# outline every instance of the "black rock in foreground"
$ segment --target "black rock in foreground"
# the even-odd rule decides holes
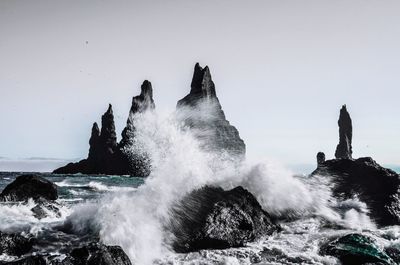
[[[131,265],[129,258],[121,248],[117,246],[108,246],[98,243],[92,243],[83,247],[74,249],[70,253],[66,255],[65,259],[60,260],[56,257],[40,255],[30,256],[17,260],[10,262],[5,262],[0,264],[9,265]]]
[[[357,194],[361,200],[367,204],[370,210],[371,217],[380,225],[396,225],[400,224],[400,176],[394,171],[385,168],[376,163],[371,157],[365,157],[354,160],[346,159],[338,159],[328,160],[319,164],[317,169],[311,175],[327,176],[331,177],[334,183],[333,194],[344,199],[351,198]]]
[[[57,187],[56,185],[44,178],[36,175],[23,175],[18,177],[4,189],[0,195],[0,200],[5,201],[26,201],[31,198],[35,200],[42,200],[40,199],[49,200],[55,200],[58,198]]]
[[[178,205],[176,205],[172,211],[171,229],[175,237],[173,244],[174,250],[178,252],[190,252],[205,249],[221,249],[233,247],[240,247],[261,237],[261,236],[270,234],[279,229],[270,215],[262,209],[254,196],[246,190],[240,186],[228,191],[219,188],[206,186],[185,196]]]
[[[21,235],[4,233],[0,232],[0,255],[5,254],[13,256],[20,256],[27,253],[32,249],[33,243],[33,239],[31,238],[27,238]]]
[[[366,236],[359,234],[349,234],[344,236],[330,242],[322,246],[320,251],[322,255],[328,255],[336,257],[340,260],[343,265],[352,265],[373,264],[392,265],[396,264],[385,252],[381,250],[377,247],[372,239]]]
[[[184,122],[189,128],[194,129],[195,134],[201,141],[205,149],[217,152],[227,152],[230,156],[243,158],[245,154],[245,146],[244,141],[240,138],[238,130],[233,126],[229,122],[226,118],[218,98],[216,94],[214,82],[213,83],[208,65],[204,69],[197,63],[195,66],[190,93],[182,99],[178,101],[177,109],[183,109],[184,113],[191,113],[185,117]]]

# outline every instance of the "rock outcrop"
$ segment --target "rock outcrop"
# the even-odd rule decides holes
[[[155,109],[155,104],[153,98],[153,91],[151,83],[146,79],[141,86],[141,92],[139,96],[133,97],[131,107],[126,126],[122,132],[122,138],[119,144],[119,167],[123,169],[123,171],[128,172],[137,176],[148,176],[150,173],[150,160],[147,154],[136,145],[135,140],[136,139],[135,135],[136,129],[134,124],[134,120],[137,115],[146,111]]]
[[[333,189],[333,195],[341,199],[348,199],[356,195],[360,198],[359,199],[367,204],[370,211],[370,215],[374,221],[381,226],[390,225],[396,225],[400,224],[400,176],[392,170],[382,167],[370,157],[365,157],[356,159],[352,159],[352,150],[351,146],[352,134],[352,130],[351,119],[344,105],[340,111],[339,126],[340,141],[336,151],[336,159],[328,160],[325,161],[325,156],[321,152],[317,154],[318,165],[317,169],[311,175],[315,175],[329,177],[334,184]]]
[[[351,159],[352,157],[352,121],[346,107],[346,105],[343,105],[340,111],[340,114],[338,122],[339,128],[339,143],[336,148],[335,157],[338,159],[342,158],[347,159]]]
[[[5,201],[26,201],[31,198],[35,200],[48,200],[52,201],[58,199],[57,187],[56,185],[44,178],[36,175],[23,175],[16,178],[13,182],[6,186],[0,195],[0,200]]]
[[[216,94],[214,82],[212,80],[209,67],[202,68],[198,63],[195,66],[190,93],[182,99],[177,102],[177,110],[182,110],[184,123],[190,128],[201,141],[202,145],[206,150],[220,152],[225,152],[230,155],[236,157],[244,157],[245,153],[245,146],[244,141],[240,138],[238,130],[233,126],[229,122],[226,118],[218,98]]]
[[[0,264],[5,265],[132,265],[128,257],[122,249],[118,246],[108,246],[98,243],[92,243],[85,246],[79,248],[73,249],[70,253],[66,254],[66,258],[62,259],[60,257],[48,255],[38,254],[25,257],[14,261],[8,262],[0,262]]]
[[[400,176],[394,171],[385,168],[376,163],[371,157],[365,157],[353,160],[347,159],[338,159],[328,160],[318,166],[318,168],[311,174],[330,177],[334,183],[333,190],[334,195],[343,199],[352,198],[356,193],[358,197],[369,206],[371,217],[380,225],[396,225],[400,224]]]
[[[328,255],[336,257],[340,260],[342,265],[351,265],[374,264],[379,264],[392,265],[397,264],[391,258],[391,257],[381,250],[379,248],[375,243],[373,239],[361,234],[349,234],[334,240],[322,246],[320,251],[322,255]]]
[[[114,117],[111,104],[102,117],[101,131],[96,123],[93,124],[91,136],[89,142],[90,147],[89,150],[88,158],[75,163],[71,163],[54,171],[57,174],[73,174],[77,173],[92,174],[125,175],[130,175],[140,177],[146,177],[149,173],[150,162],[147,155],[136,151],[133,147],[135,139],[135,128],[133,122],[136,115],[145,111],[155,108],[152,86],[150,82],[145,80],[141,87],[141,95],[133,97],[132,104],[129,114],[127,125],[123,131],[120,143],[118,143],[115,130]]]
[[[175,237],[173,244],[174,250],[178,252],[190,252],[205,249],[220,249],[243,246],[247,243],[278,230],[279,227],[268,213],[263,210],[253,195],[240,186],[228,191],[219,188],[206,186],[187,195],[172,210],[172,219],[170,228]]]
[[[17,234],[12,234],[4,233],[0,232],[0,255],[7,254],[7,255],[16,256],[20,256],[25,254],[31,251],[33,244],[33,240],[32,238],[28,238]]]

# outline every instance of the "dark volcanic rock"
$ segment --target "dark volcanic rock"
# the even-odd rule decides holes
[[[326,160],[325,155],[323,152],[318,152],[317,155],[317,164],[318,166],[322,165],[325,161]]]
[[[83,247],[74,249],[70,253],[66,255],[65,259],[61,260],[55,256],[45,255],[34,255],[10,262],[5,262],[0,264],[9,265],[132,265],[128,257],[122,249],[118,246],[106,246],[102,244],[98,243],[92,243]]]
[[[215,86],[212,80],[209,67],[202,68],[197,62],[194,69],[194,73],[191,85],[191,90],[189,94],[182,99],[178,101],[177,108],[187,114],[183,118],[186,125],[193,130],[202,143],[204,148],[208,150],[220,152],[225,152],[236,157],[244,157],[245,153],[245,145],[243,141],[240,137],[237,129],[229,123],[225,116],[215,90]]]
[[[57,174],[73,174],[77,173],[92,174],[127,175],[131,175],[139,177],[144,177],[148,175],[150,170],[150,162],[147,155],[142,152],[134,148],[135,136],[134,117],[139,113],[155,108],[153,97],[153,90],[150,82],[146,80],[141,87],[141,94],[133,98],[128,120],[126,128],[122,131],[122,140],[118,145],[115,129],[114,118],[111,104],[102,117],[101,131],[96,123],[93,124],[91,136],[89,142],[90,146],[89,151],[88,158],[75,163],[71,163],[54,171]]]
[[[146,153],[135,145],[135,135],[136,129],[134,124],[134,120],[137,115],[146,111],[155,109],[155,106],[153,98],[153,91],[151,83],[146,79],[141,86],[141,94],[138,96],[132,98],[132,103],[127,122],[127,124],[122,133],[122,138],[119,144],[119,153],[120,167],[126,172],[132,175],[139,176],[148,176],[150,173],[150,163],[149,158]]]
[[[61,213],[59,209],[55,204],[56,203],[47,201],[41,199],[37,201],[37,205],[31,209],[35,218],[40,219],[47,217],[50,214],[48,213],[52,214],[57,217],[61,217]]]
[[[335,156],[337,159],[341,158],[350,159],[352,158],[352,121],[348,112],[346,108],[346,105],[343,105],[340,111],[340,114],[338,122],[339,128],[339,144],[338,144],[336,149]]]
[[[43,256],[37,255],[39,256],[32,256],[24,257],[24,258],[9,262],[4,262],[2,263],[0,262],[1,265],[50,265]]]
[[[318,166],[318,167],[311,175],[330,176],[335,184],[333,188],[334,195],[346,199],[358,194],[360,199],[367,204],[371,212],[371,217],[380,225],[396,225],[400,224],[400,176],[395,172],[389,169],[383,168],[371,158],[365,157],[354,160],[346,159],[340,159],[328,160]]]
[[[18,177],[4,189],[0,195],[0,200],[7,201],[26,201],[30,198],[37,200],[41,199],[50,200],[56,200],[58,197],[57,186],[44,178],[34,175],[23,175]]]
[[[204,249],[219,249],[243,246],[245,243],[253,241],[264,235],[270,234],[279,229],[269,214],[263,210],[253,195],[240,186],[228,191],[218,188],[206,186],[187,195],[182,199],[180,203],[173,208],[172,213],[171,230],[175,237],[173,244],[175,251],[180,252],[189,252]]]
[[[321,251],[320,251],[322,255],[328,255],[337,257],[341,261],[343,265],[351,265],[374,264],[388,264],[386,265],[396,264],[387,254],[382,251],[377,247],[372,239],[366,236],[359,234],[349,234],[339,238],[321,247]]]
[[[75,249],[71,253],[69,259],[75,265],[132,265],[128,257],[122,249],[121,247],[117,246],[106,246],[102,244],[97,243],[93,243],[84,247]]]
[[[27,253],[32,249],[33,243],[33,239],[31,238],[27,238],[23,236],[15,234],[8,234],[0,232],[0,255],[5,254],[13,256],[20,256]]]

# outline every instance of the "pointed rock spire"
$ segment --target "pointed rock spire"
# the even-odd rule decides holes
[[[97,123],[95,122],[92,127],[91,137],[89,141],[90,148],[89,149],[88,159],[92,160],[95,159],[96,159],[99,147],[100,131]]]
[[[114,152],[116,147],[117,147],[117,139],[115,130],[114,117],[111,104],[110,103],[108,109],[102,116],[102,126],[100,134],[100,144],[106,153],[112,153]]]
[[[211,99],[217,101],[219,105],[218,99],[216,95],[215,86],[214,82],[212,80],[211,74],[208,66],[202,68],[197,62],[194,68],[194,73],[192,78],[191,87],[191,91],[187,96],[182,99],[178,101],[178,107],[186,105],[194,106],[206,99]]]
[[[213,83],[210,71],[208,67],[202,68],[197,62],[194,68],[194,72],[191,84],[191,89],[190,93],[193,94],[200,94],[205,97],[214,97],[216,96],[215,87],[214,83]]]
[[[132,104],[130,109],[126,127],[122,130],[122,139],[120,143],[120,148],[122,148],[130,142],[134,136],[134,131],[135,129],[133,123],[133,118],[135,114],[143,112],[147,110],[153,110],[155,107],[153,96],[153,91],[151,81],[145,80],[141,86],[141,91],[140,95],[133,97]]]
[[[346,105],[343,105],[340,111],[340,114],[338,122],[339,128],[339,143],[336,148],[335,157],[338,159],[342,158],[347,159],[352,159],[352,121],[346,107]]]

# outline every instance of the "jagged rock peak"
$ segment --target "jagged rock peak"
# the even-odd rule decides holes
[[[343,105],[340,111],[340,114],[338,122],[339,130],[339,143],[336,148],[335,157],[338,159],[342,158],[347,159],[352,159],[352,121],[346,107],[346,105]]]
[[[141,88],[141,92],[140,96],[144,97],[142,98],[147,98],[153,100],[153,91],[151,82],[147,80],[146,80],[142,83]]]
[[[213,83],[210,71],[208,65],[203,68],[197,62],[194,68],[194,72],[191,84],[191,89],[190,94],[202,94],[202,96],[209,97],[214,97],[216,96],[215,87],[214,83]]]
[[[93,123],[91,135],[89,142],[89,146],[90,145],[88,158],[93,158],[95,157],[98,150],[98,145],[100,137],[100,130],[97,123]]]
[[[114,117],[113,113],[112,106],[110,103],[109,106],[107,110],[102,116],[102,126],[100,135],[100,139],[102,144],[105,148],[109,148],[114,149],[117,145],[117,139],[115,129]]]

